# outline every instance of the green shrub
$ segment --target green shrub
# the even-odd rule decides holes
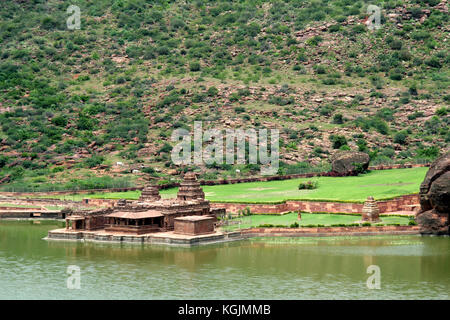
[[[321,65],[314,65],[313,68],[315,70],[316,74],[326,74],[327,72],[325,66]]]
[[[97,124],[97,120],[92,118],[87,117],[81,114],[77,122],[77,128],[81,130],[93,130],[95,125]]]
[[[311,46],[316,46],[324,39],[320,36],[317,35],[312,37],[307,40],[306,39],[306,44],[310,45]]]
[[[260,224],[262,225],[258,225],[257,228],[271,228],[275,226],[272,224]]]
[[[7,156],[1,155],[0,156],[0,168],[2,168],[9,162],[9,158]]]
[[[342,124],[344,122],[343,117],[344,116],[340,113],[337,113],[339,114],[335,114],[333,117],[333,121],[332,122],[336,124]]]
[[[402,45],[403,45],[401,41],[399,40],[395,40],[391,42],[390,41],[389,46],[394,50],[398,50],[402,49]]]
[[[158,151],[160,153],[170,153],[172,150],[172,146],[166,142]]]
[[[389,74],[389,78],[392,80],[397,81],[399,81],[403,79],[403,75],[399,72],[395,70],[393,71]]]
[[[215,87],[210,87],[207,92],[207,95],[211,97],[217,96],[218,92],[219,92],[217,88]]]
[[[367,31],[367,27],[365,25],[359,24],[357,25],[355,25],[351,30],[351,34],[356,35],[354,34],[358,34],[365,33]]]
[[[155,173],[155,169],[151,167],[144,167],[143,169],[142,167],[142,172],[149,174],[153,174]]]
[[[437,57],[434,56],[429,59],[425,60],[425,64],[433,68],[439,69],[443,66],[442,65],[440,61]]]
[[[347,145],[347,140],[345,136],[341,135],[330,135],[330,137],[329,138],[332,143],[332,145],[334,149],[338,149],[345,145]]]
[[[331,224],[330,227],[345,227],[348,225],[344,224]]]
[[[190,71],[195,72],[201,71],[200,70],[201,67],[199,62],[192,62],[190,65]]]
[[[61,127],[65,127],[67,125],[67,121],[66,117],[62,116],[59,116],[52,118],[51,122],[55,125]]]
[[[299,190],[308,189],[306,190],[316,189],[318,186],[318,181],[314,181],[310,180],[309,181],[303,182],[300,183],[298,187]]]
[[[443,117],[447,115],[449,113],[450,109],[450,108],[444,107],[442,107],[436,110],[436,115],[439,116]]]
[[[401,132],[396,133],[394,137],[394,142],[399,144],[404,145],[406,143],[407,135],[405,132],[401,131]]]
[[[91,168],[95,167],[99,165],[104,161],[104,157],[99,155],[94,155],[89,158],[86,158],[83,162],[86,167]]]
[[[418,41],[427,39],[431,37],[431,35],[426,31],[419,30],[412,33],[411,35],[413,39]]]

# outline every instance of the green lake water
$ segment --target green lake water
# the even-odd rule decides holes
[[[42,240],[49,230],[62,226],[57,221],[6,221],[0,222],[0,299],[448,299],[450,290],[450,237],[388,236],[345,238],[266,238],[189,248],[128,244],[113,244],[48,241]],[[381,274],[381,289],[368,289],[366,282],[369,276],[366,269],[371,265],[379,266]],[[68,276],[67,269],[71,264],[80,267],[80,289],[68,289],[66,283]]]

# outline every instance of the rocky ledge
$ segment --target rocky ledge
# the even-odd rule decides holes
[[[450,202],[450,152],[448,152],[432,163],[427,173],[425,178],[420,187],[420,200],[421,208],[416,216],[416,220],[420,226],[420,230],[422,234],[446,235],[450,235],[449,224]]]

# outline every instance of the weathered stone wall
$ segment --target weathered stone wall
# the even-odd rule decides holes
[[[78,190],[55,191],[41,192],[0,192],[1,195],[13,197],[39,196],[49,196],[53,195],[56,196],[72,194],[91,194],[101,192],[124,192],[129,191],[142,190],[142,187],[133,187],[129,188],[120,188],[100,189]]]
[[[248,207],[252,213],[280,213],[292,211],[317,212],[344,213],[362,213],[363,203],[326,202],[314,201],[286,201],[285,203],[277,204],[255,204],[233,203],[211,203],[211,209],[226,209],[227,212],[235,213]],[[419,195],[415,194],[402,196],[391,200],[379,201],[377,203],[381,213],[400,211],[411,211],[409,205],[419,205]]]
[[[235,213],[249,207],[252,213],[281,213],[291,211],[319,212],[342,213],[362,213],[363,203],[324,202],[316,201],[286,201],[285,203],[277,204],[256,204],[234,203],[210,203],[212,210],[224,209],[228,212]],[[37,205],[41,206],[48,205],[67,207],[77,210],[81,210],[87,207],[111,207],[115,206],[118,200],[108,199],[86,199],[80,202],[64,200],[44,199],[17,199],[13,203],[24,205]],[[381,213],[400,211],[412,211],[419,206],[419,194],[413,194],[411,195],[405,195],[391,200],[379,201],[377,203]],[[188,206],[187,211],[192,211],[198,208],[192,208]],[[28,207],[21,211],[34,211],[39,209],[28,210]],[[0,199],[0,201],[8,202],[8,200]],[[5,211],[12,210],[9,206]],[[132,208],[127,208],[127,210],[132,210]]]
[[[109,207],[114,205],[118,201],[111,199],[85,199],[82,201],[62,200],[56,199],[31,199],[9,198],[0,199],[0,207],[1,203],[5,203],[19,205],[31,205],[39,207],[48,206],[53,206],[66,207],[74,209],[79,209],[91,207]],[[6,210],[14,210],[13,207],[2,207]],[[29,209],[31,208],[19,208],[22,209]],[[38,209],[31,209],[33,210],[40,210]]]
[[[377,201],[378,208],[380,209],[380,213],[388,212],[401,211],[414,211],[420,207],[420,199],[419,194],[413,194],[409,195],[405,195],[391,200]]]
[[[62,214],[60,212],[56,211],[42,211],[38,210],[32,211],[20,210],[22,211],[15,210],[13,211],[0,211],[0,219],[3,218],[62,218]]]
[[[174,224],[174,233],[188,235],[198,235],[212,233],[214,232],[214,220],[212,219],[203,220],[197,221],[193,221],[179,220],[175,219]]]
[[[44,206],[57,206],[75,208],[85,206],[82,202],[78,201],[65,200],[51,199],[30,199],[10,198],[6,198],[4,199],[0,199],[0,203],[5,203],[19,205],[32,205],[41,207]]]
[[[28,218],[32,217],[32,213],[28,211],[3,211],[1,212],[0,213],[0,218]]]
[[[32,211],[32,212],[44,210],[45,209],[40,207],[32,208],[21,207],[5,206],[0,206],[0,211],[4,211],[2,210],[9,211],[9,210],[16,211]]]
[[[343,236],[347,235],[352,236],[366,235],[383,234],[419,234],[419,226],[382,226],[378,227],[374,226],[368,227],[331,227],[309,228],[254,228],[241,230],[242,235],[248,237],[270,237],[277,236],[292,237],[315,236]]]
[[[95,230],[99,229],[104,228],[106,220],[107,219],[103,216],[99,216],[101,215],[97,216],[92,216],[86,217],[85,224],[86,222],[86,230]]]
[[[119,200],[111,199],[83,199],[83,203],[85,206],[92,207],[110,207],[114,206],[117,202]]]

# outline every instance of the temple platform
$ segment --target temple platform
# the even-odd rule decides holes
[[[227,233],[216,231],[212,233],[201,235],[191,235],[177,234],[172,231],[168,232],[161,232],[142,234],[138,235],[120,232],[114,232],[102,230],[88,231],[84,230],[76,231],[63,228],[49,231],[47,237],[43,240],[81,241],[127,243],[139,243],[160,244],[184,246],[192,246],[205,244],[220,243],[239,240],[243,239],[240,232],[235,232]]]

